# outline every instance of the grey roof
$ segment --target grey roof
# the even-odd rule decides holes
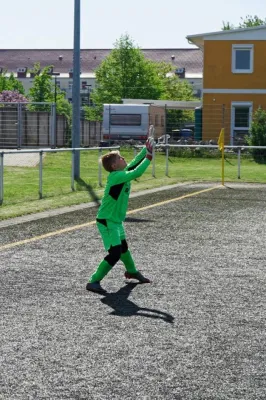
[[[36,62],[40,62],[41,66],[54,65],[54,71],[64,73],[68,73],[73,66],[73,49],[0,49],[0,66],[10,72],[16,72],[17,68],[23,67],[32,68]],[[181,49],[175,48],[165,48],[161,49],[141,49],[147,59],[158,62],[162,61],[172,63],[173,65],[173,70],[176,68],[185,68],[187,73],[194,74],[201,74],[203,67],[203,55],[200,49],[190,48],[185,48]],[[112,49],[81,49],[81,72],[94,72],[101,62],[108,56]],[[63,59],[59,59],[61,55]]]

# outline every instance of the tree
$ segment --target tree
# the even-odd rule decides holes
[[[247,137],[247,141],[250,146],[266,146],[266,111],[261,108],[258,108],[255,112],[253,118],[250,131],[250,136]],[[253,156],[254,160],[258,163],[266,163],[266,151],[261,149],[251,149]]]
[[[230,30],[235,29],[234,25],[233,25],[228,22],[224,22],[223,20],[223,25],[222,30]]]
[[[172,65],[168,63],[158,63],[158,73],[160,77],[163,88],[163,91],[160,99],[166,100],[185,101],[190,101],[197,100],[193,94],[193,89],[191,84],[185,80],[181,80],[177,75],[173,74],[172,69]],[[166,112],[166,124],[168,133],[172,134],[173,128],[180,128],[182,124],[186,122],[190,122],[194,121],[194,111],[190,110],[181,110],[167,109]]]
[[[26,93],[22,84],[19,80],[15,78],[13,73],[11,73],[9,77],[6,76],[6,72],[2,72],[1,74],[0,72],[0,93],[4,91],[5,90],[11,91],[15,91],[19,93],[24,95]]]
[[[263,20],[261,19],[256,15],[253,17],[249,15],[247,15],[245,19],[241,18],[241,22],[239,24],[239,28],[245,28],[264,25],[266,24],[266,19]]]
[[[177,75],[172,72],[172,65],[169,63],[162,62],[157,64],[157,72],[160,79],[161,88],[161,92],[160,99],[168,100],[185,101],[195,100],[193,93],[193,89],[191,84],[185,80],[181,80]]]
[[[34,76],[33,86],[29,91],[29,97],[31,102],[53,103],[55,100],[55,89],[56,91],[56,110],[57,114],[65,116],[70,124],[72,112],[72,106],[65,97],[65,93],[60,90],[60,88],[56,87],[51,75],[48,71],[54,66],[47,66],[41,69],[40,63],[36,63],[31,71]],[[44,111],[50,111],[51,107],[50,103],[46,105],[36,104],[30,105],[30,110],[33,111],[39,110]]]
[[[266,23],[266,17],[264,20],[260,19],[256,14],[255,16],[247,15],[244,20],[241,16],[241,20],[238,26],[236,27],[228,22],[224,22],[223,20],[223,25],[222,30],[229,30],[241,28],[247,28],[257,26],[265,25]]]
[[[102,112],[102,105],[105,103],[122,103],[122,98],[146,98],[159,99],[163,91],[162,84],[157,72],[157,66],[151,61],[146,59],[140,48],[134,46],[132,39],[126,34],[120,37],[115,43],[115,47],[108,56],[95,71],[96,75],[97,86],[91,96],[91,98],[95,106],[93,111],[85,107],[85,112],[87,117],[94,113],[100,116]]]
[[[96,71],[96,76],[97,86],[91,97],[95,107],[84,107],[85,115],[86,119],[97,120],[101,119],[103,106],[104,103],[122,103],[123,98],[147,99],[192,100],[193,96],[192,86],[186,81],[182,81],[172,72],[173,66],[167,63],[158,63],[147,60],[142,52],[138,47],[135,47],[132,40],[127,34],[122,36],[115,44],[115,48],[101,64]]]
[[[59,93],[59,98],[57,99],[56,106],[56,113],[59,115],[64,115],[67,119],[67,120],[70,125],[72,118],[72,106],[69,102],[64,96],[65,96],[64,93]]]
[[[52,78],[49,71],[52,66],[46,66],[41,70],[40,64],[36,63],[33,68],[30,72],[34,74],[33,86],[29,90],[29,97],[31,102],[36,103],[34,102],[41,103],[52,103],[54,100],[52,86]],[[39,110],[46,111],[50,111],[50,105],[35,104],[30,106],[30,109],[33,111]]]

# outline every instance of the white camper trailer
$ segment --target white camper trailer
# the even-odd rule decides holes
[[[147,137],[150,124],[155,126],[155,137],[156,138],[164,134],[165,126],[165,111],[164,107],[160,107],[147,104],[103,104],[103,140],[125,140],[132,139],[140,141],[145,141]]]

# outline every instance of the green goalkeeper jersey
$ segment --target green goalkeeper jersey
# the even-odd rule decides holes
[[[97,214],[97,219],[106,219],[116,223],[120,223],[125,220],[130,192],[131,186],[130,181],[140,177],[145,171],[151,162],[146,156],[146,148],[144,147],[138,155],[121,171],[113,171],[109,174],[102,201]]]

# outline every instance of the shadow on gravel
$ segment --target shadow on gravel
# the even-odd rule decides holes
[[[130,282],[116,292],[110,293],[105,294],[101,301],[104,305],[105,304],[114,310],[109,314],[113,315],[125,317],[138,316],[152,318],[157,319],[161,319],[168,323],[174,323],[174,318],[172,315],[159,310],[141,307],[134,303],[130,300],[128,298],[131,292],[139,283],[132,283]]]

